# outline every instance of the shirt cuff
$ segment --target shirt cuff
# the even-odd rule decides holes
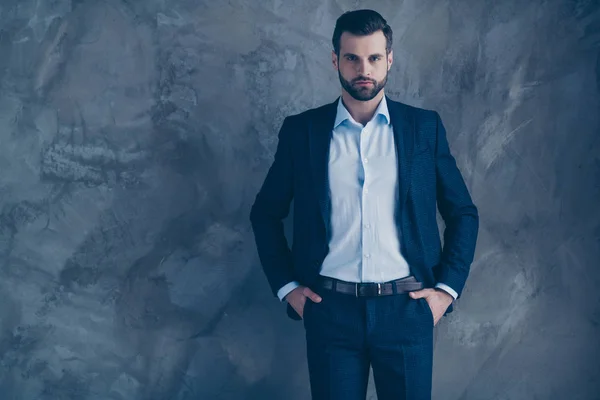
[[[296,288],[300,286],[298,282],[294,281],[293,281],[281,287],[277,293],[278,298],[279,296],[280,301],[284,301],[286,295]]]
[[[455,291],[447,285],[442,283],[438,283],[434,286],[446,292],[452,296],[454,300],[456,300],[458,296],[457,292]]]

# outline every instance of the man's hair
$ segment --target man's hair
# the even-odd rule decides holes
[[[354,35],[363,36],[369,35],[381,30],[386,38],[386,54],[390,53],[392,45],[392,30],[385,19],[380,14],[375,11],[367,9],[361,9],[347,12],[341,15],[337,20],[332,39],[332,43],[336,54],[339,58],[340,48],[340,40],[343,32],[348,32]]]

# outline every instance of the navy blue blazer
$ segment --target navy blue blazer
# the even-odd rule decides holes
[[[437,112],[414,107],[392,100],[386,96],[396,146],[398,163],[399,200],[395,216],[397,226],[401,231],[401,252],[411,268],[411,273],[428,288],[433,288],[437,282],[445,283],[456,291],[460,297],[474,257],[479,222],[478,211],[471,198],[462,176],[450,151],[444,126]],[[285,118],[278,135],[278,143],[273,162],[251,208],[250,218],[261,264],[274,295],[284,285],[294,280],[314,290],[320,267],[329,250],[330,224],[330,202],[328,180],[328,155],[338,99],[334,102]],[[284,235],[283,220],[288,214],[293,199],[293,237],[291,250]],[[443,249],[436,220],[436,204],[445,223]],[[288,303],[286,312],[290,318],[298,320],[299,316]],[[452,312],[452,304],[444,315]]]

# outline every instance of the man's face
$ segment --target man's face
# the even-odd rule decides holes
[[[392,50],[386,57],[386,40],[382,31],[378,31],[370,35],[364,36],[357,36],[344,31],[340,40],[340,51],[339,60],[336,54],[332,51],[332,61],[334,66],[338,71],[340,82],[344,90],[355,99],[361,101],[368,101],[376,97],[386,84],[388,72],[392,64]]]

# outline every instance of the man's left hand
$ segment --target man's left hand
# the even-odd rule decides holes
[[[409,295],[412,299],[425,298],[432,312],[434,319],[434,327],[444,314],[454,299],[450,294],[441,290],[437,290],[428,288],[424,289],[410,292]]]

